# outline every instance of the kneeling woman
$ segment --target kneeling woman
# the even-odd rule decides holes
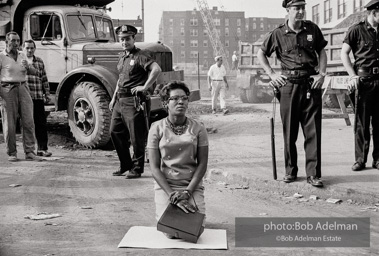
[[[155,181],[155,188],[156,218],[159,219],[169,203],[175,204],[186,212],[196,212],[195,201],[200,213],[205,213],[204,189],[202,180],[207,170],[208,156],[208,139],[206,129],[198,122],[186,116],[186,112],[188,107],[190,91],[184,83],[175,81],[164,86],[161,91],[161,99],[168,111],[168,117],[153,123],[149,132],[147,147],[148,148],[151,171]]]

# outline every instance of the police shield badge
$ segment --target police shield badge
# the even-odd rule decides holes
[[[310,35],[307,35],[307,41],[312,42],[313,41],[313,37],[310,33]]]

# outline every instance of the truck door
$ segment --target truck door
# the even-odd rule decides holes
[[[67,72],[66,49],[64,45],[64,39],[66,35],[63,25],[62,18],[59,14],[52,12],[35,12],[30,14],[29,21],[30,19],[30,25],[27,31],[27,38],[30,38],[34,40],[36,44],[36,51],[35,55],[41,58],[44,62],[48,79],[50,83],[59,83],[63,78]]]

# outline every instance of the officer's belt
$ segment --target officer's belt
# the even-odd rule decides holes
[[[357,72],[358,76],[379,76],[379,67],[367,68],[359,67]]]
[[[281,74],[286,76],[287,78],[292,79],[298,79],[302,78],[303,79],[307,78],[312,75],[315,75],[316,73],[316,71],[314,70],[282,70],[282,72]]]

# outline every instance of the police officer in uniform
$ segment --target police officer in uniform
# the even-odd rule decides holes
[[[296,180],[298,171],[296,142],[299,131],[299,122],[302,128],[305,139],[304,145],[306,158],[306,168],[307,182],[313,186],[318,187],[322,187],[321,174],[321,113],[322,109],[321,90],[325,75],[327,58],[324,48],[327,44],[318,26],[310,21],[304,20],[305,8],[305,0],[284,0],[282,6],[287,9],[288,16],[288,20],[270,33],[265,40],[261,48],[258,52],[258,59],[275,86],[280,93],[280,112],[283,125],[285,168],[286,174],[284,178],[284,182],[289,183]],[[281,63],[282,73],[278,74],[274,72],[269,63],[267,57],[270,57],[274,52]]]
[[[119,176],[128,171],[126,178],[139,178],[144,171],[145,146],[145,142],[147,135],[147,131],[143,109],[143,102],[147,102],[145,107],[149,108],[150,102],[146,91],[152,86],[161,72],[161,68],[154,60],[149,52],[140,49],[135,46],[135,37],[137,30],[134,26],[124,25],[117,28],[116,31],[124,50],[120,55],[117,67],[119,73],[119,77],[115,91],[111,101],[109,107],[112,112],[112,117],[110,130],[113,144],[117,152],[120,162],[119,170],[113,173],[114,176]],[[131,144],[133,147],[133,158],[131,157],[129,149]]]
[[[350,77],[349,81],[348,90],[351,92],[358,90],[358,102],[356,102],[355,145],[355,162],[351,169],[354,171],[359,171],[365,168],[370,144],[370,120],[371,118],[373,142],[373,151],[372,155],[373,159],[372,166],[374,168],[379,169],[379,79],[379,37],[378,33],[379,15],[379,0],[371,0],[365,7],[367,10],[367,18],[349,28],[343,43],[341,54],[341,59]],[[349,57],[351,50],[353,53],[355,61],[353,66]]]

